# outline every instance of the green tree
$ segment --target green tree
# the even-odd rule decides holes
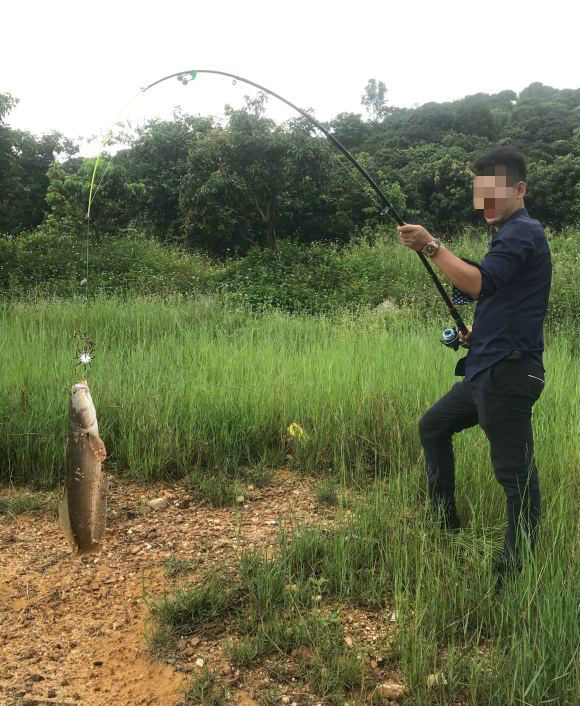
[[[73,155],[77,150],[76,146],[57,131],[43,135],[39,139],[28,132],[12,129],[6,122],[6,117],[19,101],[9,94],[0,94],[0,232],[16,233],[30,229],[40,224],[47,209],[45,195],[48,184],[47,170],[50,164],[60,155]]]
[[[470,168],[471,155],[459,146],[448,147],[442,145],[425,144],[405,150],[406,165],[399,169],[401,184],[411,208],[407,214],[409,221],[412,217],[423,225],[443,234],[457,232],[467,224],[478,223],[477,217],[472,208],[472,174]]]
[[[241,252],[254,245],[261,245],[275,251],[278,237],[306,231],[308,221],[314,222],[328,206],[324,192],[330,173],[328,154],[320,139],[310,136],[311,126],[303,119],[294,120],[280,126],[248,109],[234,110],[227,106],[228,124],[225,128],[216,127],[199,138],[190,150],[187,175],[183,178],[180,200],[182,228],[188,242],[215,253]],[[325,233],[316,233],[321,238]]]
[[[176,112],[172,121],[152,120],[137,129],[137,136],[130,141],[130,149],[127,156],[127,169],[132,183],[143,184],[143,196],[138,217],[140,227],[162,241],[175,240],[179,238],[179,229],[181,218],[179,202],[180,196],[181,182],[187,173],[189,152],[199,140],[206,136],[213,127],[212,117],[193,116]]]
[[[349,150],[360,148],[370,133],[370,126],[362,120],[362,116],[359,114],[342,112],[324,126]]]
[[[580,154],[567,154],[556,158],[549,163],[543,160],[530,163],[528,171],[526,205],[534,217],[555,229],[559,229],[566,225],[580,225]]]
[[[580,89],[562,91],[536,82],[527,87],[519,95],[502,130],[501,137],[503,141],[517,144],[525,150],[530,157],[538,159],[545,159],[564,152],[562,142],[568,142],[573,139],[574,130],[580,127]]]
[[[389,115],[390,110],[386,100],[387,89],[384,83],[373,78],[368,81],[361,98],[361,103],[365,109],[370,119],[374,121],[381,121]]]
[[[91,223],[96,233],[121,235],[128,226],[136,225],[136,219],[142,208],[145,196],[145,188],[142,183],[131,181],[126,162],[126,156],[121,153],[112,158],[105,154],[100,159],[97,169],[91,207]],[[96,158],[80,159],[64,165],[54,162],[48,170],[49,183],[46,195],[46,201],[50,208],[43,226],[47,232],[70,233],[77,234],[83,232],[86,221],[90,185]]]

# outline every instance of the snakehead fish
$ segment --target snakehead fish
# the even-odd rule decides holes
[[[106,450],[103,442],[99,437],[96,413],[87,382],[83,380],[76,382],[72,387],[69,403],[69,414],[64,493],[59,509],[60,525],[75,552],[88,553],[98,551],[105,528],[107,480],[100,463],[106,458]]]

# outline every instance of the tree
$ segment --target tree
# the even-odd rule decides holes
[[[332,237],[340,227],[336,222],[330,224],[337,210],[329,189],[334,169],[325,139],[311,136],[312,126],[305,118],[298,118],[278,126],[272,121],[243,109],[236,111],[227,106],[229,121],[225,128],[215,128],[196,142],[189,154],[187,175],[183,178],[180,202],[183,231],[189,243],[216,253],[243,252],[253,245],[261,245],[275,251],[278,237],[295,234],[304,239]]]
[[[120,235],[127,226],[133,225],[136,217],[142,209],[146,189],[142,183],[131,181],[126,162],[126,156],[121,153],[111,159],[108,155],[102,155],[97,169],[91,207],[91,222],[96,233]],[[78,234],[84,230],[91,179],[95,164],[95,157],[62,165],[55,161],[48,170],[49,185],[47,190],[46,201],[50,208],[44,223],[45,229]]]
[[[411,209],[407,214],[409,219],[413,218],[427,227],[444,234],[456,232],[469,223],[473,224],[479,222],[472,208],[472,174],[469,167],[472,155],[459,146],[446,146],[430,144],[422,144],[404,151],[405,165],[397,170],[401,185]]]
[[[6,94],[0,94],[0,126],[6,127],[4,117],[8,115],[17,104],[19,100],[14,97],[8,93]]]
[[[549,163],[544,160],[530,163],[528,171],[526,206],[534,217],[556,229],[561,228],[566,225],[576,225],[580,223],[580,155],[567,154],[563,156],[559,156]]]
[[[39,138],[25,131],[15,130],[9,127],[5,121],[6,117],[18,101],[9,94],[0,94],[0,232],[16,233],[30,229],[40,224],[47,209],[45,195],[48,184],[47,170],[52,162],[60,155],[72,155],[77,151],[77,147],[60,133],[54,132],[44,135]]]
[[[213,126],[213,118],[176,113],[173,121],[152,120],[137,129],[137,137],[129,143],[130,148],[127,158],[127,168],[131,182],[143,184],[144,192],[139,217],[140,225],[145,231],[149,231],[159,239],[165,241],[176,240],[179,236],[181,217],[179,205],[181,182],[187,173],[189,152],[197,142],[209,133]]]
[[[375,197],[360,174],[302,116],[278,126],[266,117],[267,94],[247,95],[241,111],[226,105],[227,120],[223,126],[210,117],[175,114],[172,121],[153,120],[117,141],[124,149],[101,161],[92,213],[94,229],[121,233],[130,226],[164,241],[180,240],[221,255],[244,252],[255,243],[276,250],[278,238],[294,236],[302,242],[333,240],[345,242],[355,233],[378,222]],[[364,164],[398,208],[406,203],[405,215],[441,232],[458,231],[468,224],[481,222],[471,207],[471,175],[468,167],[476,153],[485,152],[495,144],[514,144],[523,150],[529,165],[528,189],[530,204],[537,216],[556,227],[578,221],[578,160],[580,156],[580,89],[560,90],[534,82],[518,95],[509,89],[492,95],[477,93],[452,102],[427,104],[414,108],[387,107],[385,84],[370,78],[362,98],[369,120],[356,113],[340,113],[325,126]],[[45,218],[47,225],[76,230],[83,226],[94,159],[70,158],[76,148],[58,132],[38,137],[11,128],[5,121],[17,100],[8,94],[0,94],[0,231],[15,233],[37,226]]]
[[[343,112],[339,114],[325,126],[348,150],[360,148],[370,133],[370,126],[362,120],[362,116],[359,114]]]
[[[389,108],[386,101],[387,90],[385,84],[381,81],[370,78],[361,97],[361,102],[370,118],[375,121],[381,121],[390,114]]]

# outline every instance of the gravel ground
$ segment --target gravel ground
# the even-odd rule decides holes
[[[238,508],[211,508],[194,497],[183,483],[168,485],[128,485],[110,477],[109,512],[102,554],[74,558],[52,512],[0,516],[0,705],[71,704],[130,706],[147,705],[172,706],[181,700],[184,677],[200,658],[211,669],[218,668],[234,696],[235,704],[253,705],[258,688],[280,688],[283,704],[317,704],[320,700],[288,683],[278,684],[265,670],[235,670],[228,664],[223,648],[224,639],[198,638],[180,643],[181,655],[170,664],[148,658],[144,633],[148,611],[143,599],[143,587],[161,592],[175,584],[164,573],[163,560],[168,557],[195,560],[187,580],[195,580],[196,573],[214,562],[234,562],[241,547],[275,548],[281,525],[290,532],[296,522],[330,526],[337,518],[336,508],[319,507],[313,498],[312,482],[282,468],[274,472],[274,483],[261,489],[248,486]],[[362,640],[370,646],[388,629],[383,615],[340,609],[348,639]],[[146,503],[155,498],[164,498],[161,509],[151,510]],[[15,491],[1,488],[0,496]],[[373,660],[372,669],[381,671]]]

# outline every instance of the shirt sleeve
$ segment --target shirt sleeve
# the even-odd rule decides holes
[[[451,301],[453,305],[462,305],[470,303],[474,301],[472,297],[459,289],[454,285],[452,287],[452,294]],[[464,257],[460,257],[461,260],[479,269],[480,269],[480,265],[472,260]]]
[[[513,226],[493,240],[489,251],[483,259],[479,267],[482,278],[482,284],[479,298],[491,296],[499,289],[509,282],[513,277],[523,266],[530,253],[535,249],[532,234],[529,229],[518,224]]]

